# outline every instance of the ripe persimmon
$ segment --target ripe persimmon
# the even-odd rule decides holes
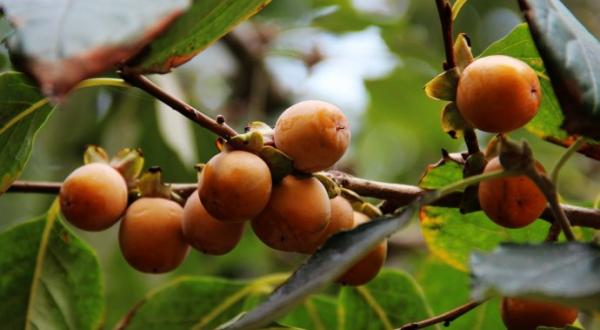
[[[224,221],[242,221],[251,219],[260,213],[264,208],[269,200],[272,187],[270,171],[266,163],[258,156],[250,152],[235,150],[233,151],[224,151],[211,158],[202,171],[198,189],[200,198],[204,207],[214,218]]]
[[[465,119],[476,128],[488,132],[499,133],[512,131],[525,125],[536,115],[541,101],[541,87],[536,73],[529,65],[518,59],[502,55],[494,55],[477,59],[466,67],[459,79],[456,99],[458,110]]]
[[[387,240],[385,240],[379,244],[365,256],[356,263],[337,279],[337,282],[343,285],[357,286],[365,284],[375,278],[383,266],[387,256]],[[364,213],[354,212],[354,227],[356,227],[363,223],[368,222],[370,219]]]
[[[312,253],[325,243],[329,237],[336,233],[345,230],[353,229],[354,221],[353,219],[354,213],[352,206],[348,200],[341,196],[338,196],[330,200],[331,208],[331,215],[329,223],[327,227],[315,242],[314,246],[309,246],[306,250],[298,252]]]
[[[202,204],[196,190],[188,198],[185,204],[183,215],[183,234],[186,242],[196,249],[204,253],[214,255],[222,255],[227,253],[233,249],[239,242],[243,233],[245,223],[241,222],[226,222],[216,219],[208,213]]]
[[[301,171],[310,173],[326,169],[335,164],[344,154],[349,144],[351,135],[348,120],[339,108],[327,102],[311,100],[297,103],[285,110],[277,120],[274,130],[274,139],[276,147],[292,158],[294,167]]]
[[[131,204],[122,220],[119,231],[119,242],[122,253],[126,261],[137,270],[148,273],[162,273],[170,271],[180,265],[187,255],[189,248],[183,237],[182,225],[183,209],[180,205],[173,201],[161,198],[142,197]]]
[[[515,298],[503,298],[501,308],[501,316],[504,323],[508,330],[534,330],[541,326],[562,328],[572,324],[577,318],[578,314],[578,310],[556,304],[525,299]]]
[[[509,228],[519,228],[527,226],[539,217],[546,207],[547,201],[543,193],[535,183],[525,175],[502,178],[480,182],[478,196],[481,208],[489,218],[499,225]],[[484,173],[496,171],[502,169],[499,158],[495,157],[485,166]],[[536,163],[537,171],[544,172],[544,169],[541,164]]]
[[[127,207],[128,197],[127,184],[119,172],[107,164],[99,163],[90,163],[76,169],[65,179],[60,189],[59,197],[61,210],[65,218],[77,228],[90,231],[100,231],[108,228],[118,221]]]
[[[328,226],[331,214],[331,205],[326,191],[322,184],[314,177],[303,178],[287,175],[278,185],[274,186],[269,202],[263,211],[252,220],[252,227],[256,235],[267,245],[277,250],[298,252],[310,250]]]

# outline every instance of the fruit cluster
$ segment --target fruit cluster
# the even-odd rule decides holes
[[[456,93],[456,105],[462,117],[470,126],[488,132],[503,134],[524,126],[535,116],[541,101],[541,89],[536,73],[525,63],[517,59],[506,56],[489,56],[475,60],[467,66],[460,75]],[[481,208],[488,217],[497,224],[507,228],[521,228],[530,224],[540,217],[547,204],[546,196],[528,176],[520,175],[480,182],[478,189],[478,198]],[[541,326],[554,327],[566,327],[576,320],[578,313],[576,309],[528,299],[506,297],[502,299],[501,313],[502,319],[508,330],[534,330]],[[488,160],[483,172],[490,173],[504,169],[498,155],[498,139],[494,138],[489,144],[486,153]],[[538,161],[532,161],[536,172],[542,174],[546,173],[543,167]]]
[[[283,251],[312,254],[331,236],[339,231],[351,229],[370,220],[354,203],[326,189],[326,185],[314,173],[332,167],[345,152],[350,140],[349,124],[341,110],[331,104],[319,101],[305,101],[294,105],[283,112],[272,129],[262,126],[258,138],[255,130],[220,144],[220,152],[200,167],[197,190],[189,196],[183,207],[171,199],[173,192],[161,183],[160,172],[152,171],[137,179],[139,165],[123,155],[108,163],[106,154],[95,149],[90,154],[100,154],[100,162],[92,162],[77,169],[65,180],[60,192],[61,209],[66,219],[78,228],[95,231],[109,228],[122,217],[119,232],[120,247],[124,257],[131,266],[143,272],[156,273],[167,272],[177,267],[185,258],[190,246],[206,254],[221,255],[230,252],[241,239],[246,221],[250,221],[254,234],[268,246]],[[361,285],[374,278],[385,262],[388,244],[384,241],[339,278],[338,282],[350,285]],[[281,161],[282,157],[292,162],[289,170],[283,172],[272,158],[261,152],[265,149]],[[128,206],[128,198],[132,191],[137,199]]]
[[[463,69],[459,76],[456,88],[456,106],[459,113],[468,125],[486,132],[502,134],[518,129],[528,123],[537,113],[541,100],[541,88],[536,72],[524,62],[512,57],[500,55],[493,55],[474,60]],[[489,218],[499,225],[509,228],[521,228],[530,224],[541,215],[547,204],[544,194],[532,180],[523,175],[485,181],[479,184],[478,197],[481,208]],[[497,140],[493,139],[488,147],[488,161],[483,172],[488,173],[503,169],[497,154]],[[545,172],[541,164],[535,163],[536,170],[541,173]]]

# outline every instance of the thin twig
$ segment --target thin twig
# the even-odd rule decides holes
[[[123,67],[119,73],[125,81],[134,86],[143,90],[158,99],[189,119],[203,127],[224,138],[228,139],[238,134],[237,132],[223,121],[218,121],[204,114],[185,102],[170,94],[164,90],[147,78],[139,74],[128,71],[128,67]]]
[[[30,193],[53,194],[59,194],[62,183],[60,182],[38,181],[15,181],[9,188],[6,192],[15,193]],[[196,183],[175,183],[170,185],[175,193],[179,194],[181,197],[186,198],[194,191],[198,188]]]
[[[378,182],[355,177],[343,172],[335,171],[331,171],[326,173],[339,184],[344,187],[354,191],[363,196],[383,199],[394,208],[390,207],[386,213],[390,213],[399,208],[407,205],[423,195],[428,191],[416,186]],[[574,226],[587,227],[600,229],[600,209],[587,208],[563,204],[562,203],[561,208],[568,216]],[[58,194],[61,184],[60,182],[25,181],[15,181],[6,192],[17,193],[35,193]],[[460,203],[462,194],[459,192],[449,194],[443,198],[437,200],[429,205],[444,207],[458,207]],[[194,183],[175,183],[170,185],[175,192],[184,198],[190,195],[198,186]],[[553,222],[555,218],[554,213],[551,208],[547,208],[540,217],[546,221]]]
[[[438,11],[442,32],[446,57],[446,61],[445,61],[443,66],[445,71],[456,66],[455,61],[453,49],[453,29],[452,10],[451,6],[447,0],[436,0],[437,11]]]
[[[476,301],[472,301],[447,312],[418,322],[414,322],[404,325],[397,330],[413,330],[425,328],[443,322],[445,326],[448,326],[452,321],[484,303],[485,301],[480,302]]]
[[[454,46],[453,30],[452,7],[447,0],[436,0],[436,5],[440,20],[443,39],[446,60],[443,64],[444,71],[454,68],[456,65],[456,61],[454,55],[453,44]],[[464,129],[464,138],[469,155],[474,154],[480,151],[478,140],[474,129],[469,127]]]
[[[547,200],[555,220],[554,222],[558,222],[567,240],[574,241],[575,237],[572,230],[570,221],[564,210],[559,203],[558,194],[555,186],[549,178],[542,174],[538,173],[536,169],[532,168],[526,173],[529,178],[534,181],[543,193]],[[550,233],[547,239],[552,239],[552,235],[559,236],[553,233]]]

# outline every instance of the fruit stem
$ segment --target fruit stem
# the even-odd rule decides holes
[[[449,326],[450,322],[463,315],[482,304],[486,302],[485,300],[480,302],[478,301],[472,301],[449,311],[441,314],[418,322],[414,322],[406,324],[399,328],[398,330],[413,330],[425,328],[443,322],[445,326]]]

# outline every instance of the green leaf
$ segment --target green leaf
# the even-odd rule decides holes
[[[0,194],[6,191],[9,187],[21,174],[31,154],[33,142],[36,134],[53,110],[41,93],[23,74],[14,72],[0,73]]]
[[[441,314],[465,304],[470,301],[470,277],[468,273],[459,271],[449,266],[434,256],[428,256],[417,269],[415,273],[415,279],[420,285],[424,292],[425,296],[435,315]],[[492,299],[474,309],[451,322],[449,326],[443,329],[456,330],[468,329],[472,330],[503,329],[500,313],[499,299]]]
[[[228,324],[219,329],[256,329],[274,320],[278,319],[313,293],[319,290],[336,279],[356,261],[366,254],[383,239],[395,232],[405,225],[415,212],[415,207],[409,206],[402,211],[397,217],[379,219],[368,222],[352,230],[338,233],[328,240],[322,248],[315,253],[302,265],[294,273],[284,284],[279,287],[268,297],[266,301],[234,322]]]
[[[480,56],[499,55],[505,55],[517,58],[523,61],[529,65],[535,70],[539,77],[542,90],[542,101],[538,112],[534,119],[526,125],[526,129],[532,133],[552,143],[567,147],[575,140],[564,130],[561,127],[565,118],[561,110],[542,60],[540,57],[528,28],[526,24],[520,24],[507,35],[488,47]],[[592,158],[600,160],[600,145],[590,143],[583,147],[580,152]]]
[[[431,190],[438,189],[463,179],[463,164],[457,162],[449,158],[447,159],[443,159],[436,164],[428,165],[425,174],[420,178],[419,186],[422,188]]]
[[[520,4],[531,31],[536,46],[548,70],[548,74],[561,105],[565,118],[564,127],[571,134],[581,134],[594,139],[600,139],[600,85],[600,43],[571,13],[559,0],[521,0]]]
[[[471,252],[475,250],[484,251],[490,251],[503,242],[540,242],[544,240],[549,226],[547,222],[537,221],[527,227],[519,229],[510,229],[499,226],[492,221],[481,211],[465,214],[461,214],[460,210],[453,208],[426,206],[420,210],[420,223],[424,238],[431,252],[449,265],[459,270],[468,271],[468,259]],[[450,183],[460,180],[462,176],[462,167],[454,161],[446,161],[437,166],[429,168],[422,180],[421,186],[430,189],[440,188]]]
[[[318,330],[338,329],[337,308],[337,301],[333,298],[322,295],[313,295],[303,303],[278,322],[285,325],[307,329]]]
[[[0,233],[0,299],[0,324],[7,329],[97,329],[101,326],[104,304],[102,289],[100,267],[94,252],[57,218],[59,203],[55,203],[47,215],[18,225]]]
[[[577,307],[583,310],[600,311],[600,246],[594,244],[572,243],[548,243],[537,245],[502,245],[490,254],[474,253],[471,258],[471,266],[473,278],[473,297],[479,300],[491,292],[497,292],[506,296],[522,296],[539,298]]]
[[[426,242],[430,251],[451,266],[462,271],[468,271],[468,259],[471,252],[476,251],[490,251],[503,242],[543,242],[550,225],[543,221],[537,221],[527,227],[519,229],[510,229],[499,226],[492,221],[481,211],[465,214],[461,214],[459,210],[455,208],[433,207],[423,207],[420,213],[421,227]]]
[[[15,32],[9,39],[8,45],[16,64],[33,75],[46,95],[63,96],[80,81],[103,72],[133,55],[155,37],[189,5],[189,0],[164,1],[156,2],[151,5],[142,0],[84,1],[55,1],[50,3],[42,0],[23,1],[19,0],[3,0],[2,5],[7,17],[15,27]]]
[[[338,312],[340,316],[340,324],[337,329],[350,330],[359,330],[392,329],[400,327],[410,322],[418,321],[432,316],[432,312],[427,304],[421,288],[409,274],[396,270],[384,269],[374,280],[363,286],[355,287],[345,287],[340,291]],[[433,329],[440,329],[436,325]]]
[[[271,0],[195,0],[191,8],[181,17],[162,35],[146,47],[146,50],[127,62],[133,71],[141,73],[167,73],[173,68],[185,63],[201,51],[223,36],[241,22],[249,18],[267,5]]]
[[[272,289],[272,286],[283,281],[286,276],[277,274],[258,279],[249,283],[210,277],[184,277],[176,280],[150,293],[131,310],[119,324],[125,329],[212,329],[241,313],[245,304],[245,299],[257,293]]]

